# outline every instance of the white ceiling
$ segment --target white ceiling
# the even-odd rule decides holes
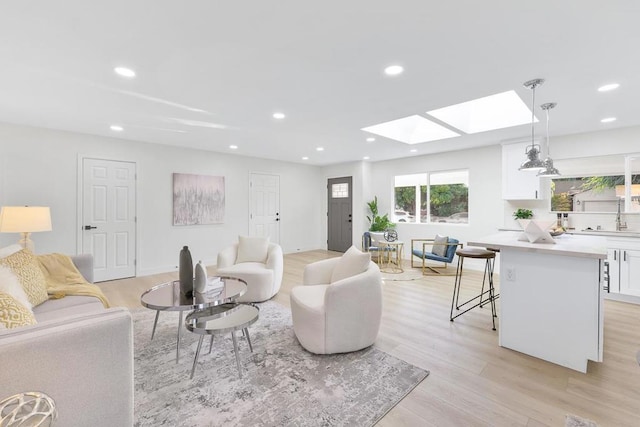
[[[287,0],[221,1],[118,0],[102,1],[71,0],[2,1],[0,12],[0,121],[113,137],[226,152],[231,143],[240,147],[232,153],[290,161],[322,165],[359,160],[368,155],[373,161],[481,146],[531,134],[528,125],[410,146],[380,137],[370,144],[361,128],[513,89],[530,105],[531,91],[521,86],[524,81],[539,77],[548,80],[537,91],[536,104],[559,102],[551,114],[551,136],[639,125],[640,57],[636,51],[640,45],[640,0],[441,1],[333,0],[311,2]],[[130,81],[112,73],[115,66],[135,68],[138,76]],[[403,64],[405,73],[394,78],[383,75],[383,68],[391,64]],[[611,81],[620,83],[620,89],[600,94],[596,88]],[[121,124],[126,130],[118,134],[108,129],[111,124]],[[601,117],[617,116],[615,123],[601,124]],[[276,121],[271,115],[280,110],[288,117]],[[535,129],[544,134],[544,120]]]

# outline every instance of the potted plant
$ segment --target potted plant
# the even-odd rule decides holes
[[[367,218],[370,223],[369,231],[374,232],[383,232],[390,228],[394,228],[395,224],[389,219],[388,214],[385,214],[381,216],[379,215],[378,202],[376,195],[373,200],[367,203],[368,207],[371,212],[371,216],[367,216]]]
[[[530,219],[533,217],[533,213],[531,210],[527,209],[519,208],[513,214],[513,215],[516,220],[521,219]]]

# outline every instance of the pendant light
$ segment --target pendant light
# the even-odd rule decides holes
[[[553,177],[560,176],[558,169],[554,167],[552,158],[550,157],[549,118],[549,110],[555,107],[558,103],[546,103],[541,105],[541,109],[546,112],[546,157],[543,162],[545,167],[546,168],[539,172],[537,176],[544,177]]]
[[[519,169],[523,171],[538,172],[545,169],[544,161],[540,160],[540,145],[535,143],[534,123],[535,121],[534,111],[535,105],[535,91],[536,87],[542,85],[545,80],[543,79],[534,79],[524,83],[525,87],[532,89],[532,104],[531,113],[532,117],[531,122],[531,146],[527,147],[526,153],[527,157],[526,161],[522,163]]]

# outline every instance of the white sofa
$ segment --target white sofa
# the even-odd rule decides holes
[[[42,391],[54,399],[59,419],[55,425],[70,427],[132,426],[134,397],[133,382],[133,336],[131,314],[126,308],[114,308],[106,309],[98,299],[85,296],[67,296],[60,299],[50,299],[32,309],[38,324],[12,329],[0,330],[0,400],[15,394],[28,391]],[[71,257],[79,270],[90,283],[93,278],[93,265],[90,256]]]
[[[269,299],[276,295],[281,286],[283,274],[283,253],[281,247],[273,242],[268,244],[266,262],[242,262],[236,263],[238,256],[238,242],[220,252],[217,258],[217,275],[226,276],[237,277],[246,281],[247,285],[247,292],[238,299],[239,302],[261,302]]]
[[[310,264],[305,267],[303,277],[303,286],[297,286],[292,289],[290,297],[294,331],[301,345],[310,352],[318,354],[342,353],[356,351],[372,345],[375,341],[380,327],[382,308],[382,279],[378,266],[369,260],[368,266],[364,272],[331,283],[332,273],[342,258],[332,258]]]

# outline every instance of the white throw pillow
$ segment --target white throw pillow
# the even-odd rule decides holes
[[[445,257],[448,247],[447,242],[448,244],[448,236],[441,236],[438,234],[436,234],[432,248],[432,252],[433,254],[441,257]]]
[[[11,255],[23,249],[20,244],[15,244],[2,248],[0,248],[0,259]]]
[[[0,292],[3,292],[9,295],[30,310],[32,309],[32,305],[19,281],[18,277],[7,267],[0,265]]]
[[[236,263],[249,262],[256,262],[265,263],[268,256],[269,238],[239,236],[239,242]]]
[[[343,255],[337,263],[332,273],[331,280],[331,284],[346,278],[354,276],[363,272],[368,268],[370,261],[370,253],[363,253],[352,245]]]

